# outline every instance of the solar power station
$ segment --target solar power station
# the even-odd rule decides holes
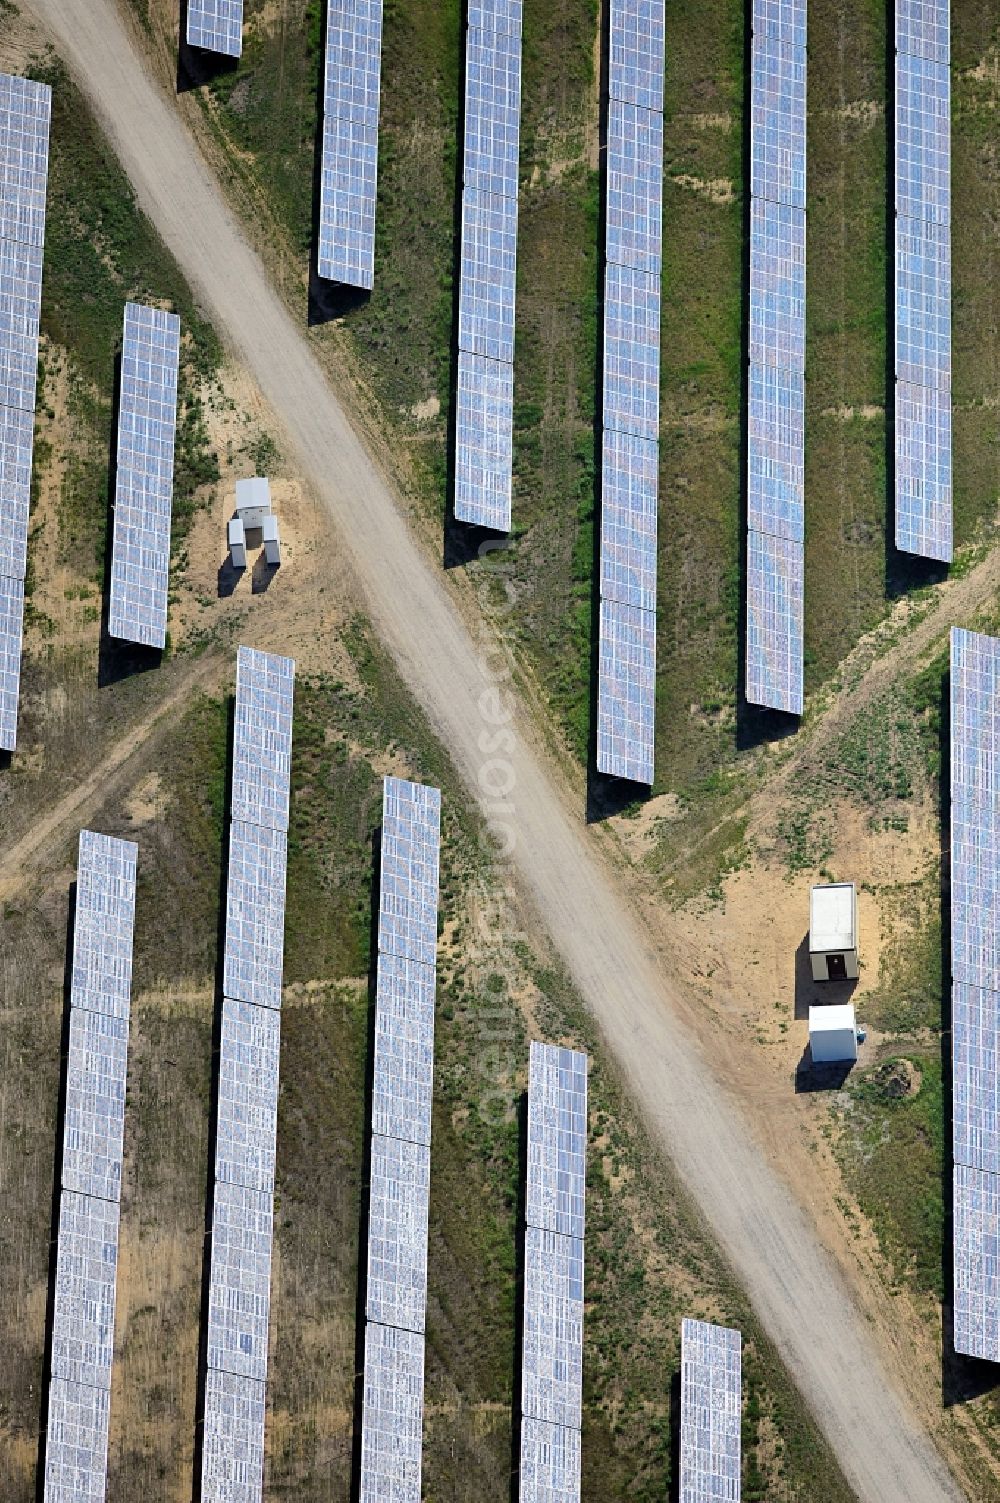
[[[386,776],[383,787],[375,1040],[372,1097],[372,1121],[360,1495],[362,1503],[419,1503],[421,1495],[424,1347],[426,1299],[441,796],[437,788]]]
[[[16,743],[33,442],[33,434],[44,245],[51,99],[50,87],[19,77],[0,73],[0,750],[14,751]]]
[[[801,716],[803,706],[805,261],[806,257],[806,0],[753,0],[751,56],[751,230],[750,241],[746,698],[749,703]]]
[[[682,1320],[681,1363],[680,1503],[739,1503],[741,1491],[741,1332],[698,1320]]]
[[[603,385],[602,491],[601,513],[597,771],[648,785],[653,782],[654,750],[659,400],[660,287],[662,263],[664,0],[611,0],[609,88],[607,127]]]
[[[467,31],[461,261],[458,340],[459,358],[456,405],[455,518],[460,521],[506,533],[511,527],[514,334],[521,78],[521,0],[469,5]]]
[[[1000,1083],[1000,877],[1000,639],[954,628],[951,633],[951,894],[954,1213],[954,1346],[958,1353],[1000,1362]]]
[[[241,646],[237,655],[228,882],[218,1086],[201,1491],[202,1503],[258,1503],[262,1496],[270,1286],[280,1051],[280,1017],[294,677],[294,661]]]
[[[111,636],[150,647],[163,649],[166,632],[180,328],[178,316],[149,306],[127,303],[125,307],[117,445],[116,480],[108,629]]]
[[[898,549],[937,561],[952,561],[951,254],[950,143],[950,0],[896,0],[895,11],[895,541]]]
[[[194,47],[237,58],[242,54],[243,0],[188,0],[188,9],[186,35],[188,45]]]
[[[587,1055],[534,1041],[530,1045],[529,1078],[521,1414],[520,1503],[574,1503],[581,1495],[581,1456],[585,1201],[587,1129]]]
[[[132,843],[83,830],[79,840],[61,1184],[44,1481],[45,1503],[100,1503],[105,1498],[116,1290],[137,847]]]
[[[324,80],[324,117],[320,193],[320,216],[317,266],[319,277],[367,290],[373,288],[382,30],[382,0],[328,0]]]

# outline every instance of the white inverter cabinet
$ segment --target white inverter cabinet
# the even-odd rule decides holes
[[[812,886],[810,901],[809,951],[812,979],[816,981],[856,979],[859,974],[858,951],[858,917],[856,888],[854,882]]]

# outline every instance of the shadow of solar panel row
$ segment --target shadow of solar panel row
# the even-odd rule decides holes
[[[324,117],[317,268],[320,277],[367,290],[373,288],[382,30],[382,0],[332,0],[328,7],[324,76]]]
[[[747,589],[746,698],[751,703],[801,716],[803,704],[804,553],[802,543],[750,530],[747,551]]]
[[[79,841],[71,993],[72,1006],[125,1019],[129,1017],[136,882],[137,845],[83,829]]]
[[[582,1378],[584,1295],[584,1241],[528,1225],[525,1232],[524,1303],[522,1361],[522,1414],[543,1421],[579,1429],[582,1422]]]
[[[419,1333],[424,1332],[427,1289],[427,1250],[430,1178],[430,1146],[372,1134],[371,1147],[366,1318],[370,1322]]]
[[[113,1360],[115,1303],[119,1229],[119,1203],[63,1190],[60,1202],[51,1357],[51,1376],[110,1391]]]
[[[407,957],[433,968],[436,964],[441,798],[439,789],[395,777],[385,777],[383,791],[378,953]]]
[[[655,612],[636,608],[612,599],[601,599],[599,610],[599,656],[597,762],[599,772],[649,785],[653,781],[655,690]]]
[[[424,1369],[424,1335],[368,1322],[366,1326],[363,1394],[360,1493],[361,1503],[420,1503]]]
[[[749,369],[748,454],[748,525],[751,530],[784,538],[800,543],[804,542],[804,372],[770,365],[752,364]]]
[[[696,1320],[682,1320],[681,1367],[680,1503],[739,1503],[741,1487],[741,1332]]]
[[[897,52],[945,64],[950,61],[950,29],[949,0],[895,0],[895,38]]]
[[[806,210],[806,51],[804,45],[793,45],[771,32],[754,32],[751,67],[751,197]]]
[[[109,608],[109,633],[114,637],[153,647],[164,647],[166,628],[180,324],[177,316],[152,307],[127,302],[125,307],[117,446],[115,506]]]
[[[243,0],[188,0],[188,6],[186,35],[188,45],[224,55],[239,58],[242,50]]]
[[[499,531],[509,531],[511,513],[513,434],[513,366],[459,350],[456,398],[455,515],[457,520]]]
[[[211,1368],[206,1372],[205,1389],[200,1503],[258,1503],[262,1495],[265,1418],[265,1389],[263,1383]]]
[[[238,647],[237,664],[231,811],[232,822],[288,832],[294,676],[294,660],[242,646]]]
[[[222,1004],[215,1173],[216,1180],[261,1192],[272,1193],[274,1186],[280,1051],[280,1017],[276,1011],[226,997]]]
[[[954,1293],[953,1297],[954,1347],[957,1352],[993,1362],[1000,1362],[1000,1176],[956,1162],[954,1169]]]
[[[128,1020],[73,1007],[70,1014],[62,1170],[62,1188],[92,1197],[120,1201],[125,1110],[128,1033]]]
[[[610,8],[609,41],[609,99],[662,113],[665,47],[664,0],[612,0]]]
[[[106,1390],[75,1382],[54,1378],[49,1386],[45,1450],[44,1503],[103,1503],[106,1492],[110,1405],[110,1395]]]

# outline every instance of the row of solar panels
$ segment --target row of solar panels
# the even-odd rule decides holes
[[[242,50],[243,0],[188,0],[186,38],[188,45],[224,55],[239,58]]]
[[[202,1503],[259,1503],[262,1492],[280,1049],[280,1018],[294,678],[293,660],[240,646],[237,656],[229,859],[218,1086],[201,1485]]]
[[[610,39],[606,167],[602,475],[597,742],[598,771],[649,785],[653,782],[654,758],[660,315],[662,232],[664,11],[663,0],[612,0],[609,19]]]
[[[1000,1099],[998,1095],[998,1060],[1000,1056],[1000,639],[955,628],[951,632],[950,681],[951,743],[951,922],[954,1209],[954,1344],[956,1352],[1000,1362]]]
[[[35,398],[45,230],[51,96],[48,86],[15,76],[0,73],[0,750],[15,750],[23,634],[24,582],[26,573]]]
[[[587,1117],[587,1057],[583,1053],[534,1041],[530,1045],[528,1104],[522,1353],[520,1503],[548,1503],[554,1496],[567,1503],[580,1497]]]
[[[681,1405],[679,1503],[739,1503],[741,1492],[741,1332],[698,1320],[684,1319],[682,1323],[681,1356]]]
[[[375,1044],[373,1073],[360,1494],[362,1503],[419,1503],[421,1491],[424,1343],[426,1303],[441,797],[438,789],[396,777],[386,777],[383,784]]]
[[[459,360],[456,402],[455,515],[459,521],[499,531],[510,531],[512,482],[513,377],[521,80],[521,0],[499,0],[494,4],[470,7],[466,42],[466,60],[462,221],[458,340]]]
[[[751,217],[749,300],[748,523],[747,548],[746,695],[747,702],[799,715],[802,711],[804,591],[804,428],[806,201],[806,0],[753,0],[751,56]]]
[[[374,264],[382,26],[382,0],[330,0],[327,9],[323,104],[324,108],[317,263],[318,276],[370,291],[374,283]]]
[[[948,563],[953,550],[952,487],[950,176],[950,26],[948,0],[896,0],[895,125],[895,538],[898,549]]]
[[[84,830],[79,841],[63,1144],[44,1480],[45,1503],[67,1503],[78,1498],[98,1501],[105,1497],[115,1312],[137,849],[134,844]]]

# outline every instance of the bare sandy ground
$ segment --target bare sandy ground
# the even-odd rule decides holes
[[[505,685],[506,668],[488,633],[475,643],[450,589],[417,544],[383,475],[360,443],[300,330],[279,301],[173,107],[143,70],[112,0],[30,0],[29,8],[50,30],[113,140],[138,196],[223,333],[279,416],[310,480],[330,512],[373,619],[486,815],[508,840],[515,871],[600,1023],[653,1127],[694,1194],[832,1444],[858,1496],[873,1503],[932,1503],[961,1496],[883,1363],[840,1273],[815,1237],[803,1209],[766,1162],[739,1110],[715,1082],[711,1062],[684,1024],[646,933],[602,855],[600,838],[583,827],[564,781],[544,757],[525,713]]]

